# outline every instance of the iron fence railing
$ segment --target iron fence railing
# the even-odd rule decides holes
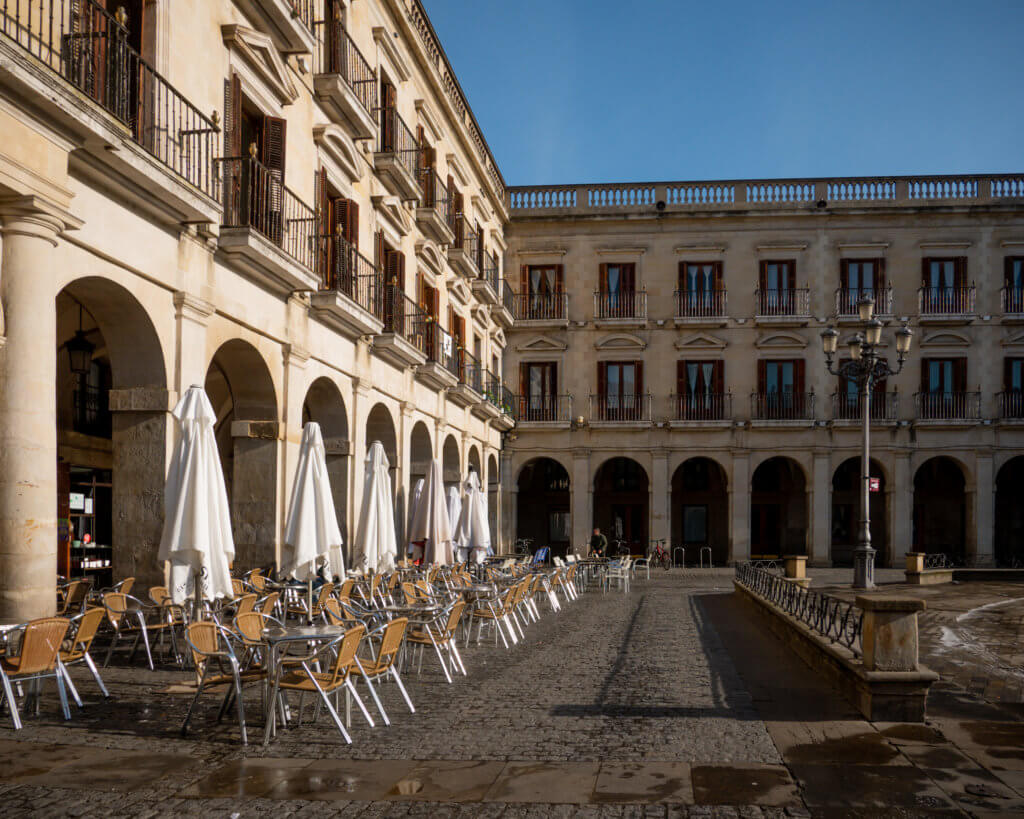
[[[322,4],[317,0],[287,0],[288,4],[292,10],[292,17],[301,21],[308,30],[312,33],[314,29],[317,6]]]
[[[727,299],[725,288],[707,290],[678,290],[674,292],[676,317],[686,318],[721,317],[726,315]]]
[[[598,290],[594,294],[594,312],[595,318],[602,319],[646,319],[647,313],[647,291],[628,290],[612,292]]]
[[[755,293],[758,316],[808,316],[810,312],[809,306],[810,292],[808,288],[798,288],[794,289],[775,289],[757,290]]]
[[[482,267],[480,273],[480,277],[490,285],[497,295],[499,288],[498,282],[499,278],[499,265],[497,253],[482,252]]]
[[[315,269],[318,241],[316,213],[284,185],[281,171],[268,168],[253,157],[229,157],[218,160],[221,167],[223,216],[222,227],[248,227],[253,228],[282,249],[296,261],[311,270]]]
[[[804,588],[767,569],[748,563],[737,564],[735,571],[735,581],[753,594],[777,607],[832,643],[842,645],[858,657],[862,655],[863,613],[857,606],[814,590]]]
[[[618,422],[649,422],[651,418],[652,395],[648,394],[631,393],[621,394],[591,394],[590,399],[590,411],[591,419],[595,421]]]
[[[922,315],[956,315],[973,313],[975,309],[975,285],[966,286],[923,287],[918,290],[919,312]]]
[[[484,390],[483,386],[484,382],[484,370],[479,360],[471,353],[467,350],[463,349],[459,351],[460,363],[460,383],[469,387],[478,393],[483,394]]]
[[[752,418],[756,420],[808,420],[814,418],[814,408],[815,396],[813,392],[808,393],[783,391],[751,393],[751,408]]]
[[[421,201],[423,207],[432,208],[436,210],[439,217],[447,224],[451,224],[451,215],[452,201],[448,189],[434,167],[421,170],[420,181],[422,194]]]
[[[1012,313],[1017,314],[1024,313],[1024,288],[1012,287],[1004,287],[1001,291],[1001,303],[1003,313]]]
[[[377,318],[383,320],[383,299],[384,295],[383,278],[374,264],[342,236],[337,235],[322,235],[318,237],[317,271],[320,277],[322,289],[336,291],[344,295]]]
[[[872,420],[893,421],[898,418],[898,393],[894,391],[881,393],[873,392],[870,398],[870,416]],[[832,394],[832,414],[834,419],[849,420],[858,420],[862,418],[861,395],[843,392]]]
[[[552,294],[513,294],[512,298],[513,306],[512,312],[515,319],[522,320],[567,320],[568,308],[568,294],[562,293]]]
[[[396,108],[390,106],[376,109],[378,113],[380,125],[380,152],[384,154],[394,154],[412,178],[416,178],[420,150],[420,146],[414,132],[410,129],[398,112]]]
[[[957,562],[945,553],[925,553],[923,561],[923,566],[925,570],[943,569],[954,568],[954,564]]]
[[[347,32],[343,23],[338,20],[325,20],[324,25],[324,33],[321,39],[321,53],[319,70],[323,73],[339,75],[346,83],[368,114],[372,114],[377,96],[377,79],[374,69],[361,53]]]
[[[216,196],[215,158],[219,152],[219,127],[181,94],[129,44],[129,31],[126,25],[93,0],[0,0],[0,31],[120,121],[128,130],[132,140],[187,182],[211,198]]]
[[[980,420],[981,392],[921,392],[915,394],[916,414],[918,419],[933,420]]]
[[[874,313],[880,315],[892,315],[893,293],[891,285],[881,288],[838,288],[835,293],[835,310],[837,316],[857,316],[859,311],[858,306],[859,301],[866,297],[874,300]]]
[[[475,264],[479,264],[480,236],[463,214],[453,212],[453,218],[451,225],[454,235],[453,247],[462,249],[468,258]]]
[[[397,284],[386,284],[384,304],[384,332],[401,337],[421,353],[426,354],[426,317],[415,301],[408,297]]]
[[[501,376],[488,369],[484,371],[484,377],[483,382],[485,399],[506,415],[512,416],[515,410],[512,393],[504,385]]]
[[[569,423],[572,418],[572,395],[516,395],[515,400],[515,417],[519,422],[538,423]]]
[[[1000,419],[1020,419],[1024,418],[1024,390],[1007,390],[997,394],[997,398],[999,406]]]
[[[75,388],[72,395],[73,411],[73,419],[72,424],[74,431],[86,435],[104,438],[111,438],[112,422],[109,406],[109,390],[82,384]]]
[[[508,311],[511,315],[515,316],[516,299],[516,295],[506,280],[502,278],[501,299],[503,308]]]
[[[732,418],[732,393],[693,392],[679,395],[670,395],[670,409],[672,420],[681,421],[708,421],[727,420]]]
[[[454,337],[440,326],[435,318],[428,316],[426,321],[425,336],[425,352],[428,360],[438,364],[458,379],[460,373],[458,355]]]

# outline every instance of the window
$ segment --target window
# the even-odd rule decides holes
[[[714,361],[693,361],[679,360],[677,364],[677,379],[676,416],[678,420],[689,419],[715,420],[724,418],[724,362],[720,360]]]
[[[598,412],[600,420],[639,420],[642,414],[643,362],[598,362]]]
[[[679,262],[678,275],[677,316],[697,316],[720,315],[724,314],[724,305],[722,279],[722,262],[684,262]]]
[[[945,419],[966,417],[973,404],[966,392],[967,358],[923,358],[921,362],[921,393],[919,397],[919,413],[922,418]]]
[[[838,378],[835,414],[837,418],[846,419],[859,419],[861,415],[861,399],[858,385],[856,381],[840,374]],[[887,379],[882,378],[874,381],[870,409],[872,418],[881,418],[885,417]],[[840,368],[850,360],[843,358],[840,362]]]
[[[842,259],[840,271],[840,295],[839,314],[844,315],[852,315],[857,313],[857,302],[863,298],[872,298],[876,303],[876,312],[886,312],[889,307],[880,301],[885,288],[884,259]]]
[[[352,297],[356,278],[358,272],[356,255],[359,243],[359,203],[339,195],[331,185],[324,170],[315,173],[315,187],[317,198],[317,262],[322,284],[326,289],[339,290]]]
[[[1024,417],[1024,358],[1004,358],[1003,392],[1001,410],[1001,418],[1019,418]]]
[[[804,360],[760,360],[758,364],[758,416],[762,418],[796,419],[805,418],[804,376]]]
[[[405,294],[405,277],[404,254],[388,245],[385,239],[383,230],[377,233],[377,262],[378,270],[383,272],[384,280],[383,318],[386,332],[405,335],[407,331],[406,315],[408,310]]]
[[[637,315],[636,281],[634,264],[609,263],[600,265],[598,318],[628,318]]]
[[[759,276],[759,298],[758,311],[760,315],[795,315],[797,305],[795,275],[795,260],[766,260],[761,262]]]
[[[520,364],[521,372],[521,390],[523,397],[524,420],[541,421],[552,421],[559,420],[557,412],[557,362],[525,362]]]
[[[562,265],[524,265],[521,270],[521,283],[520,294],[524,313],[522,317],[528,319],[564,318],[563,311],[564,269]]]
[[[969,305],[966,290],[966,277],[967,261],[966,257],[953,257],[949,258],[924,258],[923,266],[921,308],[923,313],[960,313],[967,312]]]
[[[1011,313],[1024,313],[1024,257],[1005,257],[1004,280],[1005,291],[1004,298],[1004,312]]]

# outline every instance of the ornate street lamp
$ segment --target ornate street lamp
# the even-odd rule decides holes
[[[861,487],[858,545],[854,553],[855,567],[853,589],[874,589],[874,563],[876,550],[871,547],[870,518],[870,434],[871,398],[875,383],[901,371],[911,346],[913,332],[905,326],[895,331],[897,362],[894,370],[886,358],[881,357],[877,348],[881,343],[882,323],[874,317],[874,300],[866,296],[857,302],[858,315],[864,326],[848,342],[850,360],[833,367],[833,360],[838,348],[839,333],[830,326],[821,333],[822,345],[829,373],[846,378],[856,384],[858,389],[862,424]]]
[[[82,328],[82,306],[80,305],[80,325],[74,336],[70,339],[64,345],[68,352],[70,368],[73,373],[80,376],[86,375],[90,370],[92,362],[92,356],[95,346],[87,338]]]

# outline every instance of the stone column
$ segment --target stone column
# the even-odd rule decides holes
[[[979,451],[976,457],[976,483],[973,501],[975,505],[973,539],[968,532],[968,546],[973,545],[973,551],[969,548],[967,556],[970,565],[983,567],[994,566],[994,516],[995,494],[993,462],[991,452]]]
[[[351,514],[350,535],[345,547],[346,565],[350,567],[353,554],[353,544],[358,530],[364,485],[368,442],[366,433],[367,416],[372,404],[368,399],[369,387],[359,379],[354,378],[351,404],[352,420],[352,455],[350,459],[351,467],[349,486],[349,499]]]
[[[750,470],[749,453],[735,453],[733,459],[732,480],[729,490],[730,523],[729,546],[729,563],[734,564],[749,560],[750,556]]]
[[[589,450],[573,450],[573,465],[570,484],[570,499],[572,540],[570,544],[571,551],[582,548],[585,554],[593,526],[593,486],[589,474]]]
[[[811,512],[811,527],[808,553],[810,565],[816,567],[831,567],[831,529],[830,525],[832,492],[829,457],[828,453],[815,452],[813,458],[812,479],[808,494],[808,499]]]
[[[892,566],[897,567],[904,564],[907,552],[913,551],[912,537],[913,515],[913,477],[911,473],[909,452],[898,452],[895,456],[891,485],[887,486],[888,496],[888,514],[890,522],[890,553],[892,557]]]
[[[502,478],[499,489],[499,496],[502,500],[499,521],[501,533],[501,552],[509,552],[517,536],[517,528],[518,522],[517,513],[518,505],[517,500],[518,488],[512,472],[512,452],[504,448],[500,453],[500,474]]]
[[[649,502],[651,523],[648,536],[653,539],[665,539],[665,550],[670,550],[671,539],[670,524],[670,501],[671,491],[668,473],[668,450],[655,450],[652,454],[652,476],[650,498]],[[649,544],[641,544],[645,549]]]
[[[231,427],[231,433],[234,443],[231,513],[236,552],[234,565],[242,571],[275,563],[277,559],[278,526],[276,477],[278,473],[279,424],[275,421],[259,420],[233,420]]]
[[[78,223],[32,196],[0,202],[3,241],[0,271],[0,311],[5,316],[0,341],[0,622],[19,622],[53,614],[55,607],[55,581],[57,558],[56,319],[53,254],[60,230]]]

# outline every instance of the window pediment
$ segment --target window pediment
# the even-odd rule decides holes
[[[412,221],[401,201],[396,196],[372,196],[371,200],[376,211],[384,223],[400,236],[408,235],[412,229]]]
[[[952,347],[969,346],[971,342],[969,338],[961,333],[948,330],[942,330],[930,334],[921,339],[921,347],[933,347],[937,346],[946,347]]]
[[[454,278],[449,280],[447,289],[450,296],[462,305],[469,305],[471,298],[471,292],[467,284],[462,280],[458,278]]]
[[[313,127],[313,139],[321,151],[344,177],[352,184],[361,180],[365,172],[365,163],[355,146],[341,127],[333,123]]]
[[[1001,346],[1024,346],[1024,330],[1007,336],[1001,342]]]
[[[809,344],[806,338],[798,334],[786,332],[770,332],[762,335],[755,341],[755,346],[759,348],[804,348]]]
[[[536,336],[516,346],[517,352],[542,353],[548,353],[563,352],[567,350],[568,346],[566,342],[559,337],[545,336]]]
[[[506,347],[507,341],[504,332],[501,328],[497,328],[496,330],[492,331],[491,336],[493,342],[502,348]]]
[[[270,37],[266,35],[238,24],[228,24],[221,27],[223,41],[231,53],[239,58],[244,64],[276,97],[280,106],[292,104],[298,97],[298,93],[286,67]]]
[[[599,339],[594,346],[596,350],[608,352],[611,351],[626,351],[641,352],[646,349],[647,344],[644,340],[637,336],[629,334],[613,334]]]
[[[719,351],[727,348],[727,342],[710,334],[704,333],[697,333],[676,339],[675,346],[680,351],[701,350],[710,350]]]
[[[443,277],[445,264],[444,257],[435,243],[429,240],[422,240],[416,243],[416,251],[417,259],[432,273],[436,276]]]

